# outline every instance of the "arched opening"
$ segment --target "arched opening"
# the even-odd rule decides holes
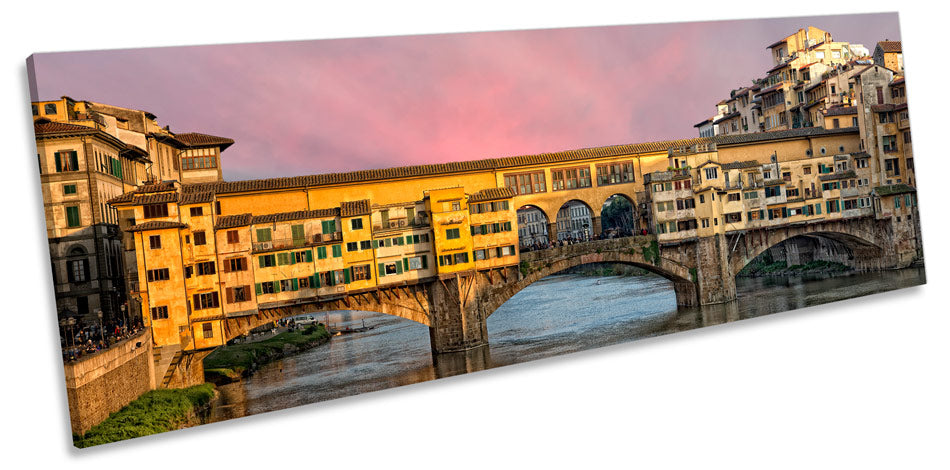
[[[680,314],[673,281],[634,263],[617,262],[579,264],[548,275],[523,288],[498,307],[487,319],[488,338],[491,349],[491,359],[494,366],[505,365],[615,344],[652,336],[666,329]]]
[[[629,196],[622,194],[614,194],[606,199],[601,210],[601,235],[607,238],[611,238],[634,235],[637,230],[637,214],[635,202]]]
[[[858,270],[874,269],[880,262],[882,251],[879,247],[852,235],[837,233],[814,233],[793,236],[768,246],[763,243],[754,249],[752,259],[735,271],[738,277],[782,276],[808,274],[832,274]]]
[[[543,245],[547,243],[549,239],[548,231],[549,223],[547,216],[544,211],[536,206],[530,205],[525,205],[516,211],[518,223],[519,243],[523,252],[533,247]]]
[[[595,235],[595,231],[592,218],[593,212],[587,204],[578,200],[570,200],[563,204],[558,211],[556,222],[557,231],[555,240],[572,242],[589,240]]]

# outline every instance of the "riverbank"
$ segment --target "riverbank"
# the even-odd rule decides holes
[[[330,336],[324,325],[318,324],[301,330],[284,332],[262,341],[225,346],[219,348],[204,359],[205,381],[220,385],[236,381],[249,375],[259,366],[273,361],[325,343],[329,340]]]
[[[179,429],[199,424],[201,413],[207,410],[214,395],[214,386],[208,383],[183,389],[162,389],[149,391],[116,412],[81,436],[73,435],[73,442],[76,447],[83,448]]]
[[[582,265],[567,269],[563,273],[568,274],[572,274],[591,277],[596,276],[619,276],[624,277],[649,275],[649,272],[636,266],[616,263],[591,263],[593,264]]]
[[[799,265],[787,266],[785,261],[780,261],[769,263],[751,263],[745,267],[738,273],[737,277],[792,276],[818,274],[834,274],[852,271],[852,268],[840,263],[828,261],[816,260],[803,265]]]

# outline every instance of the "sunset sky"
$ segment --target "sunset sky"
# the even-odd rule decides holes
[[[766,46],[809,24],[831,32],[835,40],[861,44],[872,50],[879,39],[901,40],[897,13],[880,14],[456,34],[36,54],[34,99],[56,99],[61,95],[150,111],[175,132],[200,132],[233,138],[237,143],[223,153],[225,180],[299,175],[504,156],[698,136],[693,125],[715,113],[715,103],[735,89],[763,76],[771,64]]]

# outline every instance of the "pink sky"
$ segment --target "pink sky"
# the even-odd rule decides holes
[[[766,46],[808,24],[830,31],[836,40],[864,44],[871,51],[880,39],[900,40],[897,13],[456,34],[36,54],[35,61],[36,84],[31,84],[32,99],[54,99],[63,95],[150,111],[175,132],[193,131],[234,138],[237,143],[223,153],[224,177],[229,180],[299,175],[495,157],[697,136],[693,125],[715,113],[715,104],[732,90],[763,76],[771,64]]]

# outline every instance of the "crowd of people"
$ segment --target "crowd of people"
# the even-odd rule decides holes
[[[628,230],[624,230],[612,229],[588,238],[570,236],[553,241],[549,241],[545,239],[532,241],[534,242],[520,245],[520,252],[527,252],[572,245],[589,241],[619,238],[632,236],[635,234]],[[637,235],[647,235],[646,230],[642,230]]]
[[[77,330],[71,331],[64,331],[65,335],[61,335],[61,345],[64,362],[70,362],[106,349],[118,343],[139,333],[144,328],[140,323],[129,327],[122,322],[104,326],[100,330],[100,324],[94,324],[83,326]]]

